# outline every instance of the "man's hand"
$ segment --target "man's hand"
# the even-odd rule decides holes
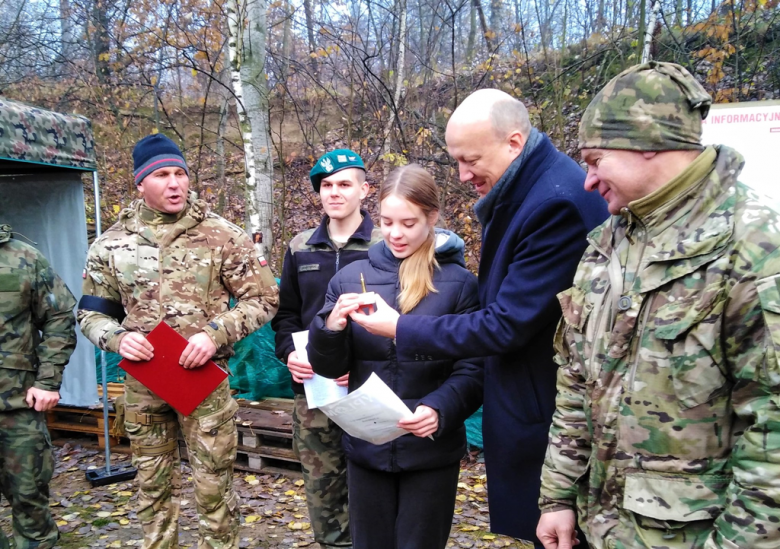
[[[49,391],[33,387],[30,387],[27,392],[26,397],[27,406],[40,412],[50,410],[56,406],[60,398],[59,392],[55,391]]]
[[[121,337],[118,352],[123,358],[134,361],[147,361],[152,359],[154,350],[152,346],[147,340],[145,336],[137,332],[127,332]]]
[[[396,327],[400,314],[392,308],[376,293],[376,311],[368,315],[357,309],[350,314],[351,319],[372,334],[390,338],[396,338]]]
[[[190,369],[202,366],[215,354],[217,348],[210,336],[204,332],[199,332],[188,339],[188,344],[181,356],[179,362],[185,369]]]
[[[536,535],[546,549],[570,549],[574,546],[579,544],[579,540],[576,538],[575,523],[575,515],[573,510],[566,510],[556,511],[542,514],[537,527]]]
[[[347,319],[362,303],[359,294],[353,293],[347,293],[340,295],[334,307],[331,311],[326,321],[326,328],[333,332],[343,331],[346,327],[347,323]]]
[[[288,369],[292,375],[292,379],[297,383],[303,383],[304,380],[309,379],[313,377],[313,371],[311,365],[307,362],[299,359],[296,351],[292,351],[287,358],[287,365]]]
[[[424,438],[432,435],[438,430],[439,416],[437,411],[425,405],[419,405],[416,409],[412,417],[407,419],[403,419],[398,422],[398,427],[406,430],[419,437]]]

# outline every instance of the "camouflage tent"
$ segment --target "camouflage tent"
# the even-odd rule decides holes
[[[78,116],[70,116],[48,111],[0,98],[0,216],[0,223],[9,223],[21,238],[26,237],[45,255],[76,297],[80,299],[81,277],[88,247],[87,241],[83,173],[92,172],[93,185],[97,181],[93,134],[89,120]],[[97,398],[94,354],[91,344],[79,333],[78,345],[65,371],[61,393],[63,403],[82,406],[95,405]]]
[[[0,97],[0,159],[4,160],[91,171],[97,170],[94,149],[94,140],[90,122],[84,117],[62,114],[44,110]]]

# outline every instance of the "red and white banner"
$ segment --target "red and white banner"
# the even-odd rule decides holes
[[[747,159],[740,180],[758,191],[780,201],[780,177],[777,162],[780,157],[780,101],[756,101],[713,105],[706,120],[704,120],[702,141],[705,145],[714,144],[728,145],[741,153]]]

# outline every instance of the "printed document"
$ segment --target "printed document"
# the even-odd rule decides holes
[[[414,414],[393,391],[373,372],[368,380],[358,389],[337,401],[326,404],[320,406],[320,410],[350,435],[375,444],[385,444],[409,432],[396,426],[399,419],[410,418]]]
[[[309,409],[315,409],[346,396],[348,393],[348,388],[337,385],[335,380],[314,374],[312,378],[304,380],[303,382],[307,403]],[[303,361],[309,362],[306,348],[308,341],[308,330],[293,333],[292,336],[294,345],[298,358]]]

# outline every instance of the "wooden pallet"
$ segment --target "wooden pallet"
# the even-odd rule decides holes
[[[238,432],[238,445],[235,469],[259,473],[283,473],[297,476],[301,474],[300,463],[292,448],[292,401],[287,399],[269,399],[250,403],[239,401],[240,407],[236,417],[236,424]],[[179,440],[182,459],[187,459],[187,450],[183,440]]]
[[[248,401],[238,398],[239,410],[236,416],[239,443],[237,452],[236,469],[259,473],[282,472],[286,474],[300,474],[300,462],[293,452],[292,445],[292,413],[293,401],[288,399],[265,399],[261,401]],[[99,448],[105,448],[102,408],[90,409],[66,406],[57,406],[47,414],[48,425],[53,437],[61,439],[75,433],[96,436]],[[109,417],[109,431],[113,432],[115,413],[110,402]],[[122,442],[126,440],[110,436],[111,447],[123,448]],[[183,440],[179,440],[182,459],[188,459],[187,450]],[[121,384],[108,384],[109,397],[118,390],[116,385],[122,388]]]
[[[96,435],[99,448],[105,448],[104,421],[102,408],[87,408],[59,405],[47,412],[47,426],[53,438],[61,437],[66,433],[79,433]],[[110,403],[109,416],[109,433],[113,433],[115,417],[115,411]],[[119,445],[120,441],[117,437],[109,436],[109,440],[112,447]]]

